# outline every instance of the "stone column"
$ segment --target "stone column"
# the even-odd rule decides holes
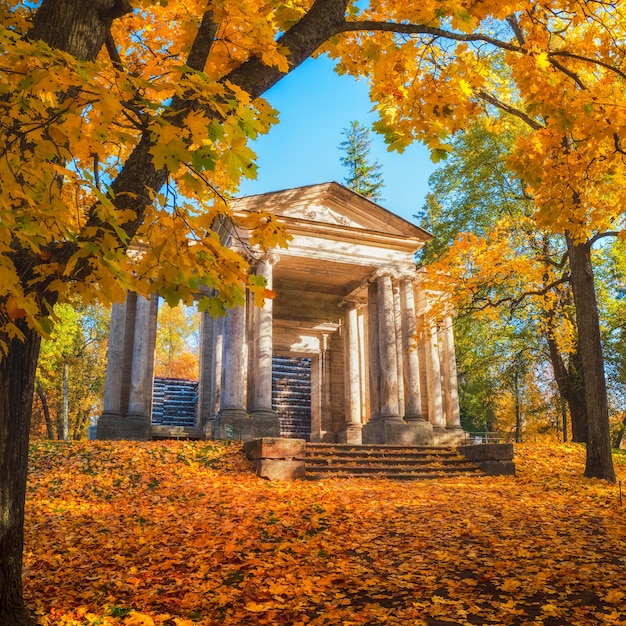
[[[379,413],[371,418],[363,428],[363,442],[370,444],[416,444],[413,429],[400,416],[400,409],[398,395],[398,356],[396,339],[395,311],[392,280],[389,272],[377,272],[375,276],[376,284],[376,304],[375,313],[377,320],[377,350],[372,350],[372,341],[370,345],[370,369],[371,391],[379,393]],[[372,312],[374,307],[370,307],[367,311]],[[378,362],[372,359],[378,356]]]
[[[339,434],[339,442],[355,445],[362,444],[361,423],[360,371],[359,364],[358,308],[358,302],[348,300],[345,304],[344,327],[344,359],[345,365],[344,370],[345,392],[345,427]]]
[[[245,356],[246,312],[245,306],[235,306],[227,311],[224,327],[222,358],[222,387],[220,397],[220,409],[218,415],[217,435],[219,439],[233,439],[242,440],[248,437],[249,427],[245,399],[246,371],[247,364]]]
[[[152,391],[150,387],[152,381],[147,379],[150,367],[149,358],[154,356],[149,354],[150,343],[151,307],[151,301],[143,296],[138,295],[136,308],[133,340],[132,361],[129,400],[128,417],[147,417]]]
[[[198,426],[204,430],[206,434],[210,437],[212,433],[212,421],[214,414],[211,403],[211,397],[214,384],[215,370],[213,356],[213,347],[216,322],[215,318],[205,311],[201,313],[200,332],[200,345],[198,399],[197,414]]]
[[[212,382],[210,400],[210,414],[214,419],[219,411],[221,398],[222,380],[223,365],[222,361],[223,357],[223,339],[225,319],[224,315],[214,319],[214,325],[211,366],[214,370],[214,374]]]
[[[122,392],[123,366],[126,348],[126,302],[122,303],[113,303],[111,310],[105,385],[103,409],[103,416],[120,418],[122,414],[121,399]]]
[[[366,305],[360,308],[358,312],[359,359],[360,390],[361,404],[361,412],[360,421],[363,425],[367,420],[369,415],[368,411],[369,405],[369,376],[367,354],[368,347],[367,342],[367,336],[365,323],[366,319]]]
[[[438,346],[437,341],[437,331],[434,325],[428,320],[426,320],[425,330],[426,338],[426,365],[428,392],[428,404],[429,420],[435,432],[441,432],[445,430],[445,419],[443,411],[443,402],[441,382],[441,371]]]
[[[378,292],[379,350],[380,358],[381,383],[380,390],[381,419],[395,419],[400,420],[398,397],[398,380],[395,326],[395,314],[392,281],[391,276],[386,273],[377,278]]]
[[[421,397],[419,363],[418,349],[416,343],[416,313],[412,278],[403,277],[401,281],[402,318],[402,345],[404,361],[405,401],[405,420],[410,421],[416,420],[424,421],[421,409]]]
[[[332,335],[325,333],[322,336],[322,351],[320,355],[321,363],[321,432],[322,440],[324,440],[329,432],[332,433],[332,406],[331,383],[331,353],[330,346]]]
[[[311,423],[310,442],[322,442],[322,389],[321,385],[322,377],[322,370],[323,362],[321,349],[319,354],[315,355],[311,358]]]
[[[370,283],[368,287],[368,303],[367,307],[368,317],[368,332],[369,390],[370,404],[369,421],[376,419],[380,416],[380,365],[379,350],[378,327],[378,320],[377,287],[375,283]]]
[[[397,366],[398,394],[398,403],[400,416],[404,414],[405,401],[404,376],[404,351],[402,327],[402,309],[400,283],[395,278],[392,283],[393,287],[394,315],[396,344]]]
[[[280,437],[280,426],[278,418],[272,409],[272,367],[273,345],[273,299],[266,298],[262,307],[254,307],[254,324],[253,328],[254,348],[254,363],[252,363],[253,389],[253,394],[251,410],[253,437]],[[279,259],[278,255],[268,254],[258,262],[256,273],[265,278],[267,288],[271,290],[273,283],[273,266]]]
[[[451,316],[446,316],[444,320],[445,327],[443,331],[444,377],[445,384],[446,412],[446,428],[449,430],[457,430],[461,429],[459,401],[458,396],[458,390],[457,371],[455,355],[454,338],[453,321]]]

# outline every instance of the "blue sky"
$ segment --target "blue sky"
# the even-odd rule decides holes
[[[310,59],[281,81],[264,96],[279,112],[281,122],[252,146],[258,156],[259,171],[257,181],[243,181],[239,195],[248,195],[331,181],[343,182],[347,173],[340,163],[341,152],[338,147],[343,138],[342,132],[353,119],[369,127],[376,118],[369,100],[367,84],[347,76],[339,76],[333,72],[333,62],[324,57],[317,59]],[[411,146],[402,154],[388,151],[383,139],[372,133],[371,161],[377,160],[381,165],[385,186],[382,191],[381,205],[409,221],[414,221],[413,216],[421,208],[428,189],[428,177],[435,168],[425,147],[418,144]]]

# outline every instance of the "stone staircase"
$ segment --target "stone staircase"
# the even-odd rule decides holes
[[[310,480],[335,477],[355,478],[374,477],[383,477],[394,480],[413,480],[428,479],[462,475],[484,475],[480,469],[451,447],[444,447],[373,445],[356,446],[345,444],[333,444],[307,443],[305,451],[305,479]]]

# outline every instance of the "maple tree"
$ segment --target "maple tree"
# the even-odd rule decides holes
[[[31,623],[21,598],[21,556],[28,431],[40,335],[49,332],[53,305],[75,295],[86,302],[120,300],[128,288],[145,294],[159,291],[168,302],[189,301],[201,286],[216,290],[198,305],[215,313],[243,300],[246,287],[264,298],[264,285],[248,273],[245,257],[221,243],[212,228],[215,221],[232,219],[226,200],[241,176],[254,176],[254,155],[245,143],[277,121],[275,113],[260,96],[311,55],[325,51],[339,59],[339,71],[368,76],[380,118],[377,127],[396,150],[416,139],[427,142],[435,157],[448,150],[445,137],[466,125],[487,103],[525,121],[532,130],[517,146],[512,163],[533,189],[539,219],[567,236],[581,347],[588,414],[587,475],[615,480],[611,461],[606,394],[590,253],[593,231],[621,228],[623,197],[623,82],[621,41],[624,23],[619,3],[551,1],[373,1],[363,9],[347,0],[189,2],[138,0],[43,0],[39,3],[0,2],[1,198],[0,263],[1,269],[0,466],[0,622]],[[285,244],[287,235],[271,214],[258,213],[237,222],[252,231],[251,243],[263,247]]]
[[[169,626],[265,624],[335,626],[339,624],[446,625],[488,624],[514,626],[533,624],[578,626],[623,624],[626,617],[623,571],[625,566],[626,514],[617,485],[582,478],[585,452],[580,444],[552,445],[540,442],[515,446],[516,477],[444,477],[426,481],[396,482],[379,478],[284,482],[269,482],[253,475],[238,442],[36,442],[32,447],[25,548],[25,585],[30,604],[41,626]],[[614,457],[619,478],[626,479],[626,455]]]

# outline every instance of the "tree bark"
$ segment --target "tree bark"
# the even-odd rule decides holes
[[[597,302],[591,258],[591,247],[590,242],[576,243],[568,233],[566,238],[571,271],[571,282],[575,305],[578,330],[581,362],[587,413],[587,436],[585,476],[604,479],[614,483],[616,479],[612,458],[608,412],[608,406]]]
[[[567,404],[570,413],[572,425],[572,441],[581,443],[587,441],[587,414],[584,393],[580,373],[580,349],[578,345],[576,351],[570,358],[569,366],[566,366],[553,337],[548,336],[547,342],[549,348],[550,358],[559,394]]]
[[[41,338],[21,320],[17,324],[25,335],[25,342],[14,338],[9,345],[9,352],[0,365],[0,626],[18,626],[34,624],[24,603],[22,595],[22,559],[24,512],[28,456],[28,445],[36,367]]]
[[[42,406],[42,413],[43,411],[46,426],[46,430],[48,439],[53,440],[55,439],[55,435],[48,404],[47,399],[44,392],[42,387],[39,381],[37,379],[36,386],[36,390]]]

